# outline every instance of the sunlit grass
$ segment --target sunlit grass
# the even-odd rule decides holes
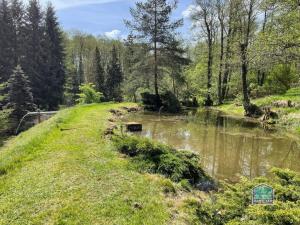
[[[117,152],[113,151],[109,142],[102,137],[109,115],[108,109],[121,106],[116,104],[100,104],[96,105],[82,106],[64,110],[49,120],[10,140],[0,151],[0,168],[2,172],[0,178],[0,224],[165,224],[169,217],[169,213],[161,191],[162,187],[159,182],[139,173],[130,165],[129,161],[121,157]],[[61,128],[68,129],[63,132]],[[140,207],[136,208],[137,203]]]

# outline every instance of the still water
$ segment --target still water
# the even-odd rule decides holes
[[[254,121],[231,117],[217,111],[207,110],[199,110],[197,111],[190,111],[183,115],[164,115],[160,116],[156,113],[140,113],[132,114],[125,118],[125,121],[133,121],[143,123],[143,131],[137,134],[143,136],[171,145],[178,149],[192,150],[200,154],[202,165],[209,174],[218,179],[226,179],[235,182],[242,175],[251,178],[259,176],[266,176],[271,167],[288,168],[300,172],[300,138],[296,135],[289,134],[289,131],[282,132],[278,131],[274,132],[266,131],[261,128],[260,124]]]

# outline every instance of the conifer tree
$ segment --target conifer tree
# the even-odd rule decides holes
[[[94,67],[94,73],[95,79],[96,91],[101,92],[103,95],[105,91],[105,75],[104,70],[102,66],[101,57],[100,52],[98,47],[96,47],[95,52],[93,65]]]
[[[65,93],[65,103],[69,106],[75,105],[78,97],[79,91],[79,86],[80,86],[77,72],[76,67],[73,63],[69,63],[66,67],[67,67],[66,74]]]
[[[14,36],[13,31],[13,22],[11,12],[8,3],[8,1],[4,0],[0,0],[0,83],[5,82],[9,79],[9,77],[12,72],[14,67],[13,66],[14,62],[13,61],[13,40]]]
[[[20,66],[17,66],[15,69],[8,82],[8,86],[9,90],[8,95],[8,108],[12,109],[11,116],[10,116],[13,122],[18,122],[28,111],[32,111],[35,110],[35,106],[33,102],[33,97],[30,88],[28,78],[24,73]]]
[[[43,46],[46,61],[45,66],[46,71],[43,75],[43,79],[48,88],[45,90],[45,98],[43,99],[44,103],[46,109],[51,110],[57,109],[59,105],[62,101],[63,95],[63,88],[65,79],[64,56],[64,51],[62,34],[56,17],[54,9],[51,4],[49,4],[46,11],[45,22],[45,34]]]
[[[24,16],[25,12],[24,7],[22,1],[18,0],[12,0],[11,3],[10,7],[13,23],[13,52],[14,68],[18,65],[20,57],[23,55],[23,47],[24,33],[24,29],[25,23]]]
[[[137,2],[135,8],[131,8],[130,12],[132,16],[132,21],[126,21],[126,24],[138,38],[144,41],[148,44],[149,50],[151,52],[153,52],[154,60],[153,59],[154,65],[153,71],[154,79],[154,87],[155,93],[157,100],[157,106],[160,106],[159,89],[158,79],[159,75],[160,54],[160,50],[164,48],[173,38],[175,32],[177,28],[181,26],[183,22],[182,20],[171,21],[171,14],[173,10],[177,7],[177,0],[170,4],[165,0],[149,0],[141,2]]]
[[[121,101],[122,97],[121,84],[123,80],[123,75],[120,64],[116,47],[114,46],[113,45],[110,64],[108,66],[107,72],[106,91],[107,96],[106,96],[108,100]]]
[[[24,55],[21,60],[21,65],[25,73],[29,79],[33,95],[35,104],[39,107],[44,107],[45,89],[46,86],[45,81],[43,78],[45,62],[43,58],[43,50],[42,45],[43,37],[42,16],[42,12],[39,4],[37,0],[30,0],[27,10],[25,18],[26,22],[24,29],[24,34],[25,36],[23,45],[24,47]]]

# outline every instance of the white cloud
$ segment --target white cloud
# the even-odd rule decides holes
[[[50,2],[54,5],[55,8],[59,10],[62,9],[74,7],[83,5],[94,4],[102,4],[104,3],[115,2],[119,0],[40,0],[40,2],[42,5],[46,5],[49,1]],[[23,0],[23,2],[28,3],[29,0]],[[121,0],[124,1],[128,1],[126,0]]]
[[[200,7],[192,4],[190,5],[182,12],[182,16],[185,18],[191,18],[193,12],[200,10]]]
[[[122,31],[115,29],[109,32],[105,32],[104,34],[107,38],[112,39],[120,39],[121,37],[121,32]]]
[[[188,9],[186,9],[182,12],[182,16],[185,18],[190,18],[192,12],[195,6],[194,5],[190,5],[186,8]]]

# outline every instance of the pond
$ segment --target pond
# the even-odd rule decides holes
[[[300,172],[300,138],[296,135],[289,134],[287,131],[265,131],[257,121],[240,118],[231,117],[221,112],[213,110],[200,110],[196,111],[190,111],[182,115],[164,115],[160,116],[156,113],[146,113],[146,112],[131,114],[124,119],[126,121],[133,121],[143,123],[143,131],[137,134],[143,136],[171,145],[177,149],[190,150],[200,153],[202,166],[209,174],[218,179],[227,180],[234,182],[242,175],[251,178],[259,176],[266,176],[271,167],[288,168]]]

